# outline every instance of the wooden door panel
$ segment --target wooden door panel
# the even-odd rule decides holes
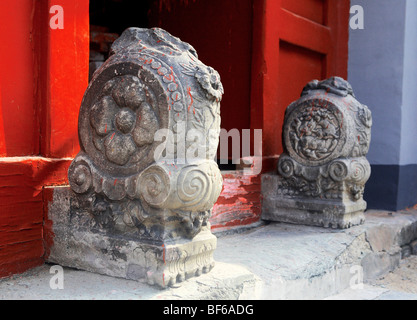
[[[297,15],[282,8],[279,15],[280,26],[279,33],[279,38],[288,42],[320,52],[327,53],[332,50],[332,46],[331,29],[328,27],[314,22],[306,18]]]
[[[299,97],[302,89],[311,79],[320,79],[324,77],[325,59],[325,55],[308,49],[291,44],[281,40],[280,42],[279,69],[279,87],[280,103],[282,106],[286,106],[293,102],[295,97]]]
[[[324,24],[325,20],[325,0],[282,0],[282,8],[303,17],[320,24]]]

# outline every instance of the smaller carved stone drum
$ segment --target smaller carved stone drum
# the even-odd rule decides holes
[[[280,157],[278,164],[279,176],[263,175],[263,219],[337,228],[344,228],[363,223],[366,203],[363,199],[364,186],[371,172],[369,163],[365,157],[369,149],[371,134],[372,119],[370,110],[356,100],[350,84],[341,78],[335,77],[320,82],[316,80],[309,83],[302,92],[301,98],[290,105],[286,111],[283,132],[284,153]]]

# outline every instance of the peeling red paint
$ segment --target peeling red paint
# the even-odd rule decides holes
[[[194,102],[193,97],[191,92],[191,88],[189,86],[187,89],[188,96],[189,95],[191,100],[189,105],[188,107],[188,111],[190,111],[191,107],[192,106]],[[195,110],[194,113],[195,115]]]
[[[220,196],[213,209],[213,213],[210,221],[213,230],[220,228],[248,225],[253,223],[259,221],[261,213],[261,181],[259,175],[245,175],[239,171],[234,172],[228,172],[223,174],[223,189]]]
[[[166,264],[166,258],[165,260],[166,250],[164,243],[162,246],[163,250],[163,260],[165,266]]]

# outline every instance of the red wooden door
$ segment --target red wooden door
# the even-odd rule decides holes
[[[283,151],[281,139],[282,126],[286,107],[293,101],[299,98],[303,87],[310,81],[314,79],[323,79],[333,76],[347,77],[349,0],[254,0],[254,25],[252,77],[251,118],[251,127],[263,129],[263,159],[274,159]],[[272,169],[267,160],[264,164],[264,170]]]

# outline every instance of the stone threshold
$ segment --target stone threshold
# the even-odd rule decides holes
[[[73,269],[64,268],[64,290],[52,290],[48,284],[53,276],[49,271],[51,266],[47,264],[23,274],[0,280],[0,299],[23,299],[48,300],[71,299],[126,300],[130,299],[147,300],[159,299],[178,300],[228,300],[249,299],[253,300],[302,299],[322,299],[333,296],[357,284],[362,279],[365,284],[383,276],[397,267],[403,257],[412,253],[411,243],[417,239],[417,209],[395,212],[367,211],[365,224],[345,230],[336,230],[317,227],[275,223],[258,225],[254,228],[240,229],[238,233],[218,233],[218,245],[214,255],[216,265],[209,273],[190,279],[175,287],[162,290],[149,286],[144,281],[135,281],[111,277]]]

